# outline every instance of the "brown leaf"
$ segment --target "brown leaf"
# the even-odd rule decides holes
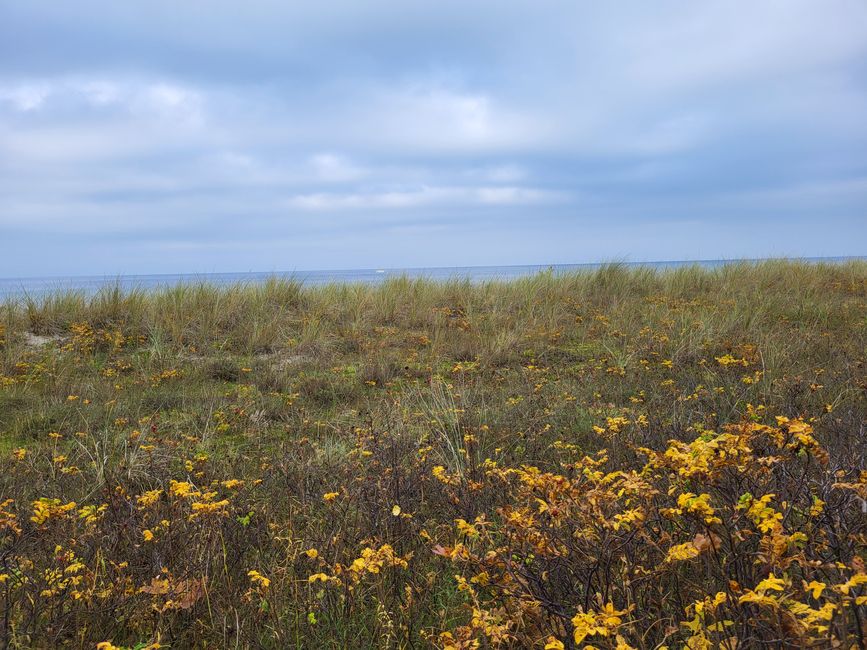
[[[178,609],[190,609],[204,594],[204,579],[196,580],[182,580],[176,584],[176,596],[174,606]]]
[[[168,579],[158,578],[153,578],[150,584],[151,585],[143,586],[138,590],[143,593],[147,593],[153,595],[164,595],[168,593],[170,589],[170,582]]]
[[[715,549],[719,548],[721,541],[719,537],[712,533],[711,534],[710,538],[701,533],[697,533],[692,542],[693,546],[700,552],[703,552],[711,548]]]
[[[438,544],[432,549],[434,554],[445,557],[449,556],[450,550]]]

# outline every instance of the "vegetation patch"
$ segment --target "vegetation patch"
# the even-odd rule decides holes
[[[780,262],[657,271],[611,265],[598,271],[481,283],[391,279],[378,286],[342,285],[308,288],[284,281],[226,287],[189,285],[147,293],[62,294],[0,306],[0,647],[151,648],[163,647],[610,648],[861,648],[867,638],[867,263],[822,265]]]

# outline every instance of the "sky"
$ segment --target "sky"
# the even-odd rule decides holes
[[[547,1],[319,2],[196,0],[108,1],[0,0],[0,277],[105,274],[264,271],[853,255],[867,255],[867,2],[860,0]]]

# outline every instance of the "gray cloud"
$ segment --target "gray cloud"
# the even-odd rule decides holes
[[[617,257],[635,259],[866,253],[867,235],[867,6],[857,0],[583,4],[334,2],[324,6],[275,2],[80,2],[73,5],[36,0],[0,8],[0,275],[375,266],[588,261]]]

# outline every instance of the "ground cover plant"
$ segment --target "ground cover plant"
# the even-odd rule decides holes
[[[235,287],[183,286],[147,293],[105,290],[93,297],[67,293],[4,304],[0,320],[0,646],[93,648],[284,647],[505,648],[860,648],[867,637],[867,408],[867,262],[820,265],[782,261],[662,271],[613,265],[592,272],[481,284],[399,279],[378,286],[344,285],[310,288],[285,280]]]

